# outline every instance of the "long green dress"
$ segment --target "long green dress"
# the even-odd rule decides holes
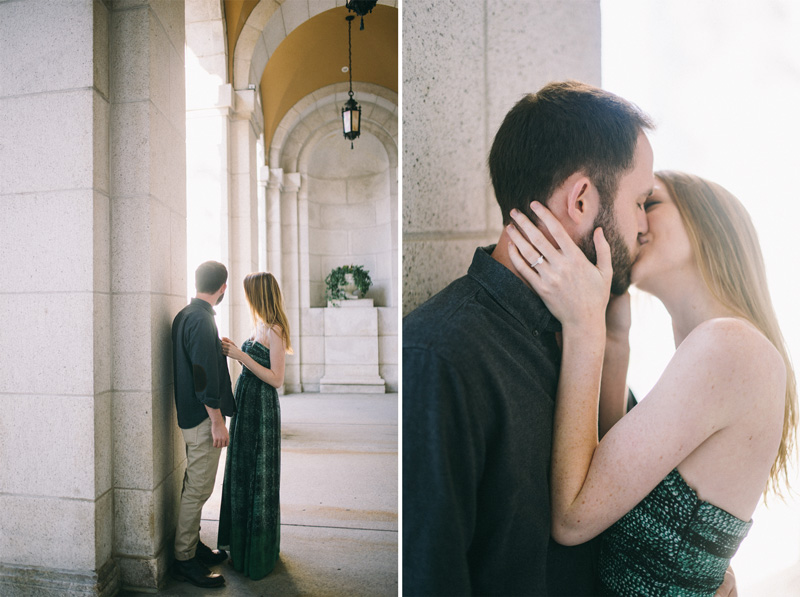
[[[684,480],[676,468],[663,481],[634,508],[602,534],[599,568],[602,595],[641,597],[712,597],[722,582],[730,561],[752,525],[752,521],[746,522],[708,502],[700,500],[696,493]]]
[[[230,440],[227,452],[218,537],[218,547],[229,551],[234,568],[254,580],[262,578],[272,571],[278,558],[280,542],[280,455],[281,433],[280,408],[276,389],[258,378],[245,367],[238,379],[235,391],[237,410],[230,423]],[[257,342],[248,339],[241,348],[258,363],[270,368],[269,349]]]

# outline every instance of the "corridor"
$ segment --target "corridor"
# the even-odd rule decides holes
[[[398,523],[397,452],[397,394],[291,394],[282,397],[281,554],[275,570],[261,581],[252,581],[234,570],[226,563],[213,569],[226,577],[225,589],[204,590],[169,578],[158,595],[181,596],[204,594],[223,596],[271,595],[292,596],[373,596],[397,594]],[[201,538],[208,546],[215,547],[225,455],[223,450],[215,491],[203,511]],[[124,589],[120,595],[131,596],[140,594]]]

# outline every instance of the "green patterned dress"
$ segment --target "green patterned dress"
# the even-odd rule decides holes
[[[678,471],[674,468],[664,480],[633,509],[602,534],[599,572],[602,595],[633,596],[678,596],[689,597],[712,596],[721,584],[731,559],[752,525],[707,502],[700,500],[694,490],[688,486]]]
[[[231,419],[220,515],[218,547],[229,551],[234,568],[254,580],[262,578],[272,571],[278,558],[280,542],[280,504],[279,500],[281,431],[280,408],[276,389],[258,378],[244,366],[236,385],[235,393],[237,412]],[[248,339],[241,348],[257,362],[269,369],[270,365],[269,349],[257,342]]]

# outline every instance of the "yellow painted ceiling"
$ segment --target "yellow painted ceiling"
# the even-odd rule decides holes
[[[348,63],[347,24],[345,17],[352,13],[344,7],[337,7],[313,17],[298,27],[283,41],[270,58],[261,79],[261,86],[266,143],[268,147],[276,128],[289,109],[301,99],[315,90],[335,83],[348,81],[348,74],[341,71]],[[352,69],[353,81],[377,84],[397,92],[398,88],[398,12],[396,8],[378,5],[364,17],[365,30],[359,30],[360,18],[356,17],[352,25]],[[229,55],[229,78],[232,71],[233,49],[246,20],[257,3],[255,0],[225,0]]]
[[[228,83],[232,82],[233,73],[234,51],[236,42],[248,18],[260,0],[224,0],[224,7],[227,38],[228,45],[227,49],[228,57]]]

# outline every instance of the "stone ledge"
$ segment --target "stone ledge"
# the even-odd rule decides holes
[[[102,597],[109,597],[118,593],[120,589],[120,571],[116,561],[111,558],[99,571],[85,572],[68,571],[41,567],[15,566],[0,563],[0,593],[5,597],[83,596]]]
[[[383,384],[371,386],[351,385],[333,385],[319,384],[319,394],[386,394],[386,388]]]
[[[320,379],[319,388],[319,393],[385,393],[385,382],[380,376],[338,378],[329,374]]]
[[[327,301],[327,308],[374,308],[374,300],[370,298],[365,299],[350,299]]]

